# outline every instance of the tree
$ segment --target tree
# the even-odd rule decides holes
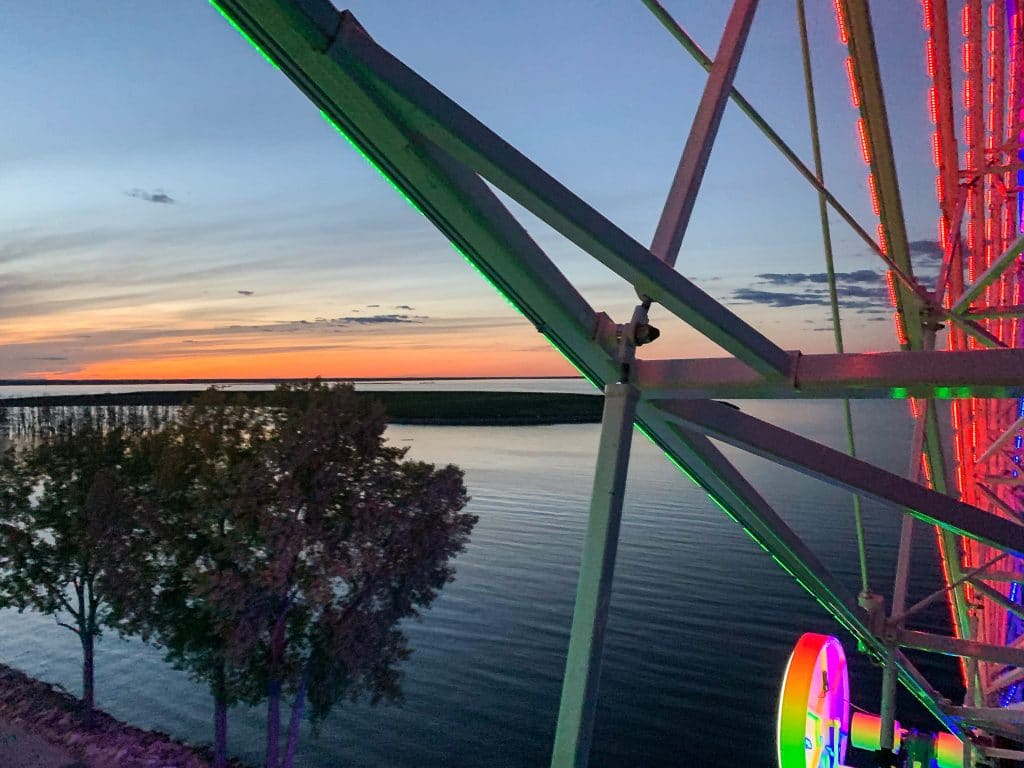
[[[118,553],[117,577],[111,581],[118,586],[112,619],[124,634],[139,634],[163,648],[167,661],[209,687],[214,700],[214,768],[227,766],[228,708],[239,701],[256,701],[261,698],[250,677],[228,662],[229,635],[205,596],[210,582],[222,571],[233,568],[230,542],[234,532],[233,508],[239,493],[239,475],[272,427],[267,410],[252,406],[242,397],[228,404],[223,393],[211,388],[179,413],[178,418],[140,442],[139,451],[152,469],[148,482],[149,503],[131,536],[121,537],[132,549]]]
[[[9,450],[0,467],[4,489],[0,501],[0,607],[31,609],[54,616],[57,624],[77,634],[82,647],[83,713],[86,725],[91,725],[95,702],[94,649],[110,607],[103,559],[99,553],[115,548],[119,530],[116,523],[134,504],[125,481],[135,470],[127,451],[133,439],[123,428],[105,430],[86,420],[71,429],[63,430],[44,442],[19,454]]]
[[[467,499],[460,469],[404,460],[406,450],[388,446],[384,441],[385,415],[379,403],[356,395],[351,385],[326,386],[316,382],[298,389],[280,388],[270,410],[275,424],[263,446],[242,461],[240,489],[234,505],[234,527],[228,541],[230,568],[211,573],[206,599],[230,638],[229,653],[233,663],[250,669],[250,676],[265,683],[268,703],[265,768],[291,768],[308,699],[313,722],[317,724],[343,695],[355,699],[366,694],[373,703],[400,698],[400,662],[410,654],[398,621],[418,615],[454,575],[451,559],[464,548],[477,517],[463,512]],[[285,693],[292,695],[291,717],[283,757],[280,740],[280,707]]]

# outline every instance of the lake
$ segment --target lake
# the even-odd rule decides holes
[[[387,436],[417,459],[462,466],[478,522],[468,549],[457,559],[457,577],[420,621],[405,625],[414,654],[405,665],[405,703],[399,708],[338,704],[317,738],[302,739],[298,766],[547,766],[554,732],[579,559],[599,435],[596,424],[528,427],[390,427]],[[775,710],[780,680],[792,645],[804,630],[839,634],[851,662],[852,704],[876,712],[880,676],[822,609],[640,434],[635,432],[593,748],[591,766],[773,766]],[[212,739],[212,705],[206,690],[164,664],[158,650],[108,635],[97,650],[97,703],[116,717],[198,743]],[[845,492],[727,448],[727,452],[782,515],[855,594],[858,585],[850,496]],[[79,648],[76,638],[46,617],[0,611],[0,661],[79,693]],[[854,403],[861,456],[898,473],[905,469],[911,428],[906,402]],[[845,445],[839,403],[739,403],[746,411],[838,448]],[[865,516],[873,587],[886,595],[891,591],[900,516],[896,510],[867,502]],[[230,713],[230,743],[233,753],[256,765],[262,760],[262,711],[239,708]],[[930,592],[939,582],[931,531],[917,537],[911,601]],[[581,381],[469,383],[465,385],[527,390],[588,391]],[[955,668],[943,660],[923,659],[921,665],[943,689],[955,686]],[[898,715],[905,724],[935,729],[919,708],[903,699]],[[947,616],[943,605],[926,614],[924,627],[941,628]],[[871,765],[871,756],[849,753],[849,765]],[[431,382],[419,386],[455,390],[454,382]]]

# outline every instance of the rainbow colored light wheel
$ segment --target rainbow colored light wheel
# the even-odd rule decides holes
[[[845,756],[849,732],[849,680],[845,655],[838,638],[807,632],[799,640],[790,657],[784,677],[777,721],[777,743],[780,768],[836,768],[841,765]]]

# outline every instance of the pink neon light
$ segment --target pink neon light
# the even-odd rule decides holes
[[[853,105],[858,108],[860,107],[860,102],[858,89],[856,86],[856,82],[852,57],[847,57],[845,63],[845,67],[847,75],[849,88]]]
[[[898,311],[893,314],[899,343],[902,346],[907,346],[908,341],[903,319],[901,313]]]
[[[871,157],[866,129],[866,124],[863,118],[859,118],[857,122],[857,130],[859,142],[863,160],[866,165],[871,165]]]
[[[834,0],[834,5],[839,33],[840,40],[844,45],[848,45],[848,34],[846,22],[842,9],[841,0]]]

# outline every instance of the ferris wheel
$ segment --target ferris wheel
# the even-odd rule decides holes
[[[716,54],[710,58],[656,0],[642,2],[709,75],[651,246],[640,244],[376,43],[350,13],[337,11],[328,0],[213,0],[225,17],[306,94],[323,115],[579,372],[606,394],[600,444],[551,766],[587,765],[632,430],[636,426],[838,621],[885,673],[877,715],[850,711],[850,683],[842,643],[835,637],[809,634],[799,639],[787,666],[777,718],[779,766],[839,767],[849,746],[870,749],[889,764],[965,766],[1024,760],[1024,453],[1024,8],[1018,0],[922,0],[925,68],[935,167],[936,224],[943,257],[937,280],[930,285],[914,274],[868,0],[834,0],[837,44],[845,47],[851,122],[863,157],[874,222],[858,221],[824,182],[803,0],[796,1],[814,158],[805,162],[782,138],[732,82],[755,14],[757,0],[734,0]],[[674,269],[724,109],[731,99],[817,193],[836,334],[836,354],[786,352]],[[717,448],[713,438],[881,502],[902,518],[895,583],[888,587],[869,583],[860,509],[854,506],[862,589],[853,595]],[[821,398],[845,401],[861,398],[906,398],[915,421],[908,468],[882,469],[767,423],[713,398]],[[830,213],[862,239],[885,267],[899,352],[855,355],[843,351],[831,248]],[[489,187],[488,182],[628,282],[639,298],[632,316],[617,320],[587,303]],[[647,317],[654,303],[686,322],[730,356],[710,359],[638,359],[635,350],[660,336]],[[907,605],[914,538],[933,536],[943,568],[943,582],[919,602]],[[905,648],[959,657],[966,697],[938,690],[907,656]],[[905,686],[939,722],[939,734],[901,727],[895,718],[895,685]],[[914,628],[921,611],[939,600],[949,602],[951,633]],[[942,400],[953,400],[948,424]]]

